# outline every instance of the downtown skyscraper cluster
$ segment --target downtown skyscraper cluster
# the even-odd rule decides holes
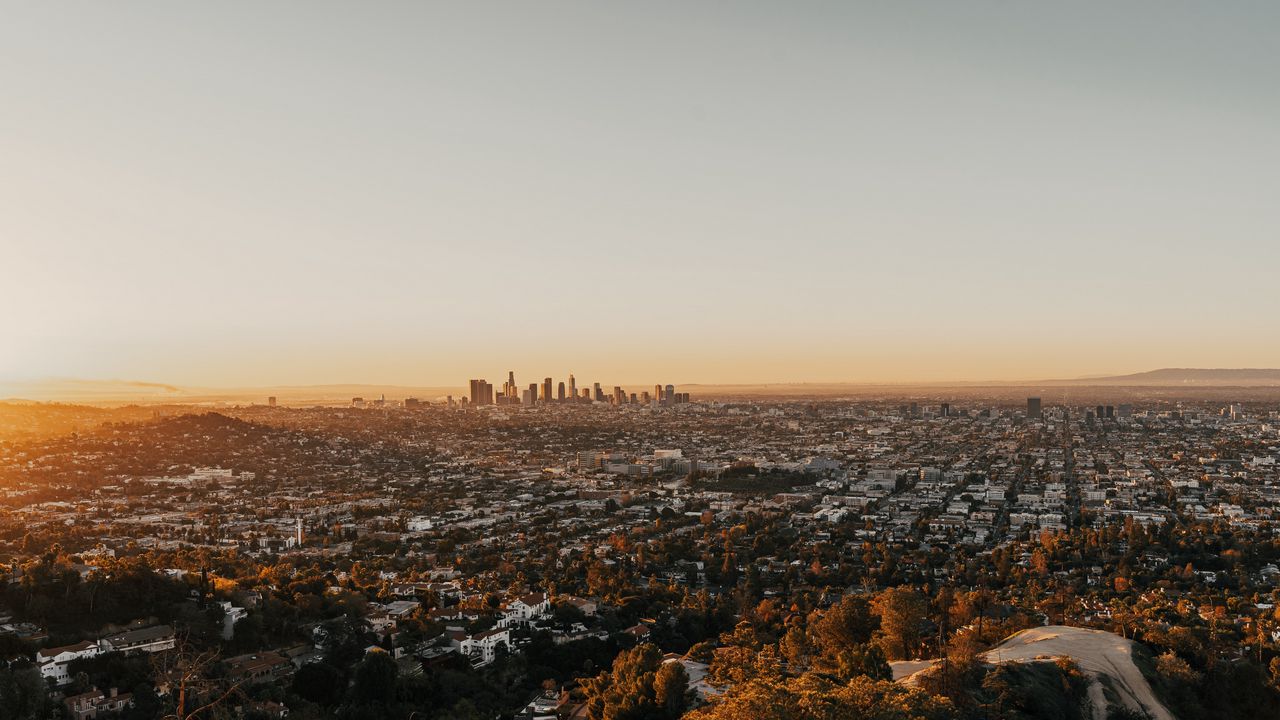
[[[523,405],[528,406],[552,403],[604,403],[616,405],[638,404],[656,407],[689,403],[689,393],[677,393],[673,385],[655,385],[653,392],[628,393],[620,386],[613,386],[612,392],[606,392],[600,383],[579,389],[575,378],[571,373],[566,381],[555,382],[551,376],[523,387],[516,383],[514,371],[510,371],[500,390],[483,378],[471,379],[469,383],[469,395],[462,402],[471,406],[490,405]]]

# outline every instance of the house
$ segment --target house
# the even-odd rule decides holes
[[[126,708],[132,705],[132,693],[119,694],[116,688],[112,688],[105,694],[99,689],[95,688],[87,692],[65,698],[64,703],[69,715],[76,720],[89,720],[97,717],[99,713],[120,713]]]
[[[497,628],[463,638],[458,644],[460,651],[465,655],[470,656],[473,667],[481,667],[489,664],[494,661],[498,647],[510,648],[510,631],[505,628]]]
[[[266,651],[238,656],[227,659],[225,663],[228,678],[232,681],[242,681],[247,683],[268,682],[290,674],[294,668],[293,663],[287,658],[275,652]]]
[[[104,652],[120,652],[127,655],[159,652],[172,649],[176,646],[176,636],[172,627],[168,625],[159,625],[135,629],[103,638]]]
[[[91,641],[83,641],[72,645],[42,649],[36,653],[36,663],[39,667],[42,677],[59,685],[65,684],[71,681],[68,669],[69,663],[76,659],[92,657],[101,654],[103,650],[99,643]]]
[[[224,614],[223,618],[222,637],[225,640],[231,640],[234,636],[234,626],[240,620],[245,618],[248,614],[246,608],[235,606],[230,601],[222,601],[217,604],[222,608]]]
[[[598,610],[598,604],[593,601],[573,596],[561,596],[560,601],[576,608],[586,616],[589,617],[595,616]]]
[[[527,624],[534,620],[547,616],[550,612],[550,602],[545,593],[532,593],[517,598],[506,603],[502,609],[502,617],[499,621],[499,625],[505,627]]]

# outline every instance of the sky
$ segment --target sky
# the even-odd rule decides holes
[[[1272,2],[527,2],[281,2],[7,2],[0,30],[0,380],[54,377],[140,380],[206,387],[370,382],[459,386],[471,377],[568,375],[608,383],[875,382],[1060,378],[1174,367],[1280,367],[1280,231],[1280,4]]]

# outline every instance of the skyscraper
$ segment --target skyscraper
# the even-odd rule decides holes
[[[536,404],[538,397],[538,383],[531,383],[528,388],[530,397],[529,404]]]
[[[549,377],[545,377],[543,383],[542,398],[543,402],[551,402],[553,398],[552,394],[553,392],[553,379]]]
[[[568,380],[568,394],[571,399],[577,400],[578,395],[576,381],[573,374],[571,373]]]
[[[557,401],[564,402],[566,398],[566,385],[564,381],[559,381],[557,389]]]
[[[1033,419],[1040,419],[1042,416],[1041,398],[1037,397],[1029,397],[1027,400],[1027,417]]]
[[[677,400],[675,396],[675,389],[673,385],[669,384],[664,387],[664,398],[665,403],[674,405]]]

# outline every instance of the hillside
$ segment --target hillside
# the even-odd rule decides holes
[[[1134,642],[1109,632],[1066,626],[1047,626],[1022,631],[1011,636],[996,647],[982,655],[982,660],[999,667],[1011,663],[1031,663],[1067,657],[1073,660],[1089,679],[1088,692],[1093,720],[1106,720],[1111,706],[1119,705],[1157,720],[1176,720],[1174,716],[1157,697],[1150,684],[1134,661]],[[936,661],[904,661],[892,664],[894,679],[908,685],[918,684],[921,675],[936,665]]]
[[[1075,385],[1104,386],[1153,386],[1157,387],[1196,386],[1243,387],[1266,386],[1280,386],[1280,369],[1221,369],[1166,368],[1125,375],[1077,379],[1051,382]]]

